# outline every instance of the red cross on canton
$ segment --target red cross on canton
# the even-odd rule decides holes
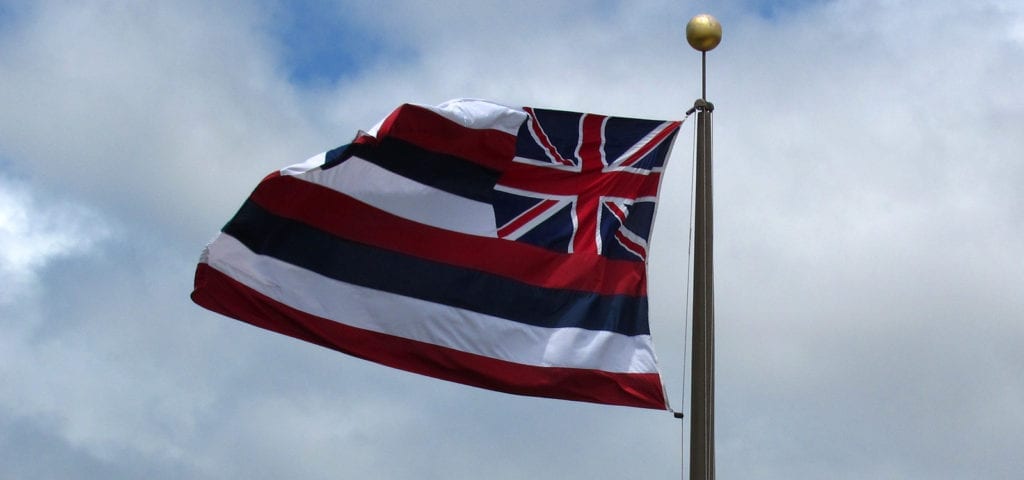
[[[607,255],[641,261],[645,259],[656,197],[664,164],[680,122],[625,119],[592,114],[524,108],[529,117],[519,131],[516,157],[495,188],[500,198],[494,203],[499,237],[531,243],[555,250],[584,255]]]

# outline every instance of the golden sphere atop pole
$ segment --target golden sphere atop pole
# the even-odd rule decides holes
[[[695,49],[702,52],[706,52],[711,50],[718,46],[722,37],[722,28],[718,20],[708,14],[700,14],[693,17],[688,23],[686,27],[686,37],[689,44]]]

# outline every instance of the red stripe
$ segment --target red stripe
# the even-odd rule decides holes
[[[453,232],[407,220],[380,210],[333,190],[289,176],[276,175],[264,180],[251,195],[251,199],[272,213],[297,220],[342,238],[427,259],[504,276],[541,287],[587,291],[603,294],[646,295],[646,268],[643,262],[610,259],[596,255],[558,253],[525,243]]]
[[[667,409],[659,374],[654,373],[638,374],[615,373],[586,369],[539,367],[519,364],[357,328],[302,312],[253,290],[204,263],[200,263],[196,271],[193,301],[202,307],[274,332],[290,336],[384,365],[416,373],[473,386],[515,394],[656,409]]]
[[[391,137],[411,143],[425,149],[458,157],[497,171],[503,171],[514,156],[515,150],[516,136],[495,129],[474,129],[463,126],[423,107],[406,104],[397,109],[385,119],[378,131],[378,138]]]

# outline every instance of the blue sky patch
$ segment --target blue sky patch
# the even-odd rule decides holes
[[[341,79],[355,76],[364,69],[385,59],[390,60],[411,56],[398,46],[389,43],[384,34],[365,24],[358,18],[346,16],[343,6],[320,0],[298,0],[278,5],[277,18],[270,31],[284,47],[283,63],[289,72],[289,80],[300,85],[330,85]]]

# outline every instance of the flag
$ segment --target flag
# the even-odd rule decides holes
[[[680,122],[633,119],[535,108],[512,108],[480,100],[453,100],[436,107],[404,104],[368,132],[360,132],[352,142],[266,176],[202,254],[196,272],[192,298],[198,305],[244,322],[388,366],[469,385],[516,394],[662,409],[668,408],[649,334],[646,265],[660,179]]]

